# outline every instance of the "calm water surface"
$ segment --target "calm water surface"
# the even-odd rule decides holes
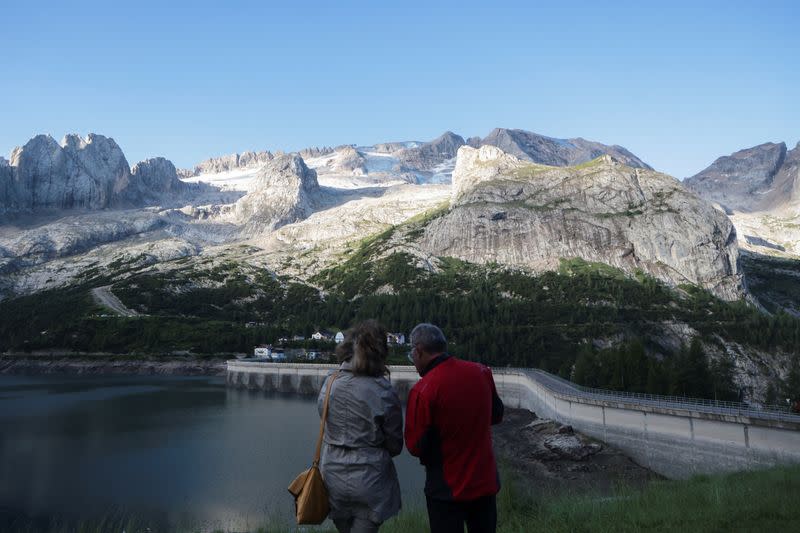
[[[0,376],[0,513],[39,516],[61,515],[89,519],[114,511],[158,517],[172,525],[206,530],[216,528],[229,530],[256,529],[272,517],[290,518],[293,502],[285,487],[311,460],[319,426],[315,399],[226,388],[223,378],[72,376]],[[424,473],[416,459],[404,452],[396,461],[405,505],[421,504]]]

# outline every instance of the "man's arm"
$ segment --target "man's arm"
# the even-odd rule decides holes
[[[424,395],[420,394],[418,388],[414,387],[410,392],[407,404],[405,430],[405,438],[406,446],[410,454],[420,458],[424,464],[430,443],[429,434],[432,427],[432,419],[430,406]]]
[[[497,392],[495,383],[490,369],[487,366],[489,379],[491,384],[492,400],[491,419],[491,423],[493,426],[502,422],[504,411],[504,405]]]

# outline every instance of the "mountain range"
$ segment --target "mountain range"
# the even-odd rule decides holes
[[[522,130],[496,128],[483,139],[446,132],[432,141],[389,142],[366,146],[311,147],[294,154],[260,151],[212,158],[183,171],[164,158],[152,158],[130,167],[120,147],[110,138],[93,134],[85,138],[68,134],[60,144],[48,135],[36,136],[0,164],[0,300],[100,284],[123,287],[133,299],[138,286],[154,276],[182,272],[191,264],[194,277],[158,297],[166,300],[218,288],[228,282],[218,273],[235,267],[270,273],[277,279],[294,280],[308,291],[339,291],[340,266],[364,272],[346,293],[358,299],[365,274],[382,264],[381,284],[368,289],[376,294],[402,294],[403,271],[444,273],[453,260],[490,269],[500,267],[532,277],[563,270],[565,261],[584,261],[635,280],[656,280],[677,293],[674,305],[681,305],[683,291],[701,290],[724,301],[756,301],[741,265],[739,249],[790,255],[796,249],[748,226],[755,217],[790,217],[795,202],[798,148],[787,150],[785,144],[763,145],[722,158],[684,183],[655,170],[625,148],[582,139],[558,139]],[[767,372],[754,361],[765,356],[722,340],[726,350],[707,345],[719,358],[737,354],[739,381],[763,396],[767,380],[787,373],[787,356],[775,354]],[[699,325],[672,320],[654,325],[655,345],[676,346],[697,334]],[[381,247],[363,248],[380,236]],[[621,342],[596,338],[598,344]]]

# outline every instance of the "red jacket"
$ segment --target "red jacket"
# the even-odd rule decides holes
[[[426,468],[425,494],[430,498],[444,500],[467,501],[495,494],[499,491],[500,485],[491,439],[491,426],[502,421],[503,405],[497,394],[491,370],[486,366],[443,355],[431,362],[420,380],[410,391],[407,407],[405,430],[406,447]]]

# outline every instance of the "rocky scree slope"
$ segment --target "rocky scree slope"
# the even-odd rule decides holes
[[[530,268],[536,271],[557,269],[561,258],[576,258],[609,264],[631,274],[641,271],[672,285],[687,283],[696,284],[727,300],[739,299],[744,295],[743,278],[737,264],[738,254],[735,229],[725,215],[687,191],[674,178],[651,170],[629,167],[607,155],[577,167],[549,167],[524,161],[493,146],[484,146],[478,149],[465,146],[459,149],[452,187],[451,208],[447,214],[434,220],[426,227],[420,244],[426,252],[436,256],[448,256],[476,263],[496,263]]]
[[[787,150],[786,143],[767,143],[738,151],[730,155],[718,158],[708,167],[697,174],[684,180],[684,185],[708,201],[719,204],[729,211],[751,212],[776,210],[797,203],[800,197],[800,143],[792,150]]]

